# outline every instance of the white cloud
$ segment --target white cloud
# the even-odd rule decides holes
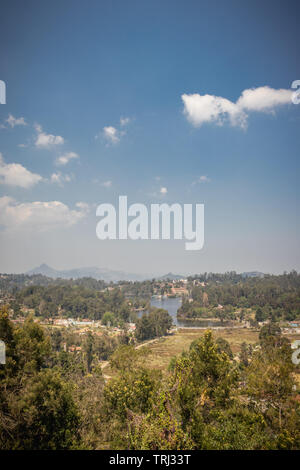
[[[241,95],[237,102],[237,106],[246,110],[251,111],[264,112],[272,110],[276,107],[282,105],[290,103],[292,95],[292,90],[282,89],[273,89],[267,86],[262,87],[244,90]]]
[[[103,135],[105,139],[108,143],[115,144],[119,142],[120,140],[120,133],[115,127],[111,126],[107,126],[103,128]]]
[[[160,190],[161,195],[162,194],[166,194],[168,192],[166,187],[161,187]]]
[[[78,202],[74,205],[78,208],[87,213],[88,211],[89,213],[90,208],[89,204],[84,202]]]
[[[29,188],[33,186],[39,182],[44,179],[38,174],[33,173],[26,169],[23,165],[16,163],[7,164],[5,163],[1,153],[0,154],[0,184],[3,184],[11,186],[16,186],[24,188]]]
[[[246,120],[245,112],[238,108],[236,104],[224,98],[206,94],[206,95],[193,94],[191,95],[183,94],[182,98],[184,105],[184,113],[190,123],[196,127],[200,126],[206,122],[214,122],[218,125],[222,125],[227,119],[233,125],[239,125],[243,128]]]
[[[267,112],[273,111],[277,107],[291,102],[292,91],[284,89],[273,89],[267,86],[244,90],[236,103],[225,98],[212,95],[189,94],[183,94],[181,97],[184,104],[184,113],[191,124],[196,127],[200,127],[204,123],[214,123],[218,125],[223,125],[227,121],[233,126],[238,126],[242,128],[246,128],[248,115],[246,111]]]
[[[34,126],[33,126],[37,133],[41,133],[42,131],[42,126],[40,124],[36,123],[35,122]]]
[[[25,117],[15,118],[13,115],[9,114],[9,115],[5,122],[11,127],[14,128],[14,127],[19,125],[26,126],[27,124],[24,118]]]
[[[83,203],[78,203],[77,210],[73,210],[63,203],[58,201],[42,202],[38,201],[23,203],[16,202],[13,198],[5,196],[0,199],[0,224],[7,230],[27,229],[34,230],[45,231],[52,228],[63,227],[68,227],[76,224],[86,216],[87,212],[87,207],[82,206]]]
[[[121,117],[120,120],[120,124],[122,127],[128,125],[130,123],[131,119],[128,117]]]
[[[67,175],[69,174],[64,175],[60,172],[58,172],[52,174],[50,179],[51,183],[57,184],[61,186],[66,182],[70,182],[72,179],[72,175]]]
[[[197,180],[193,182],[193,186],[194,185],[198,183],[207,183],[211,181],[211,180],[208,176],[204,175],[201,175]]]
[[[110,180],[108,180],[103,182],[102,181],[101,186],[102,186],[106,188],[110,188],[112,185],[112,181]]]
[[[43,132],[42,128],[39,124],[35,124],[35,129],[37,132],[37,136],[35,142],[35,146],[36,146],[40,148],[49,148],[54,147],[58,145],[62,145],[64,142],[64,138],[60,136],[56,136],[51,134],[47,134]]]
[[[56,160],[56,164],[60,166],[66,165],[70,160],[74,159],[78,159],[79,157],[79,155],[77,153],[73,152],[67,152],[59,156]]]
[[[102,133],[97,134],[95,137],[96,141],[101,136],[105,139],[108,144],[115,144],[119,143],[121,138],[125,135],[126,135],[126,131],[124,129],[131,121],[132,120],[128,117],[121,117],[120,120],[120,128],[124,128],[123,129],[119,129],[113,126],[106,126],[102,129]]]

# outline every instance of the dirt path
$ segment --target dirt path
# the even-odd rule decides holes
[[[135,346],[135,348],[136,350],[142,348],[140,347],[147,346],[149,344],[153,343],[159,340],[161,338],[156,338],[149,340]],[[109,365],[109,361],[103,361],[101,365],[101,369],[102,371]],[[110,378],[110,377],[103,374],[104,378]]]
[[[158,340],[160,338],[155,338],[151,340],[149,340],[136,346],[135,347],[136,350],[139,349],[144,346],[148,346],[147,345],[152,343]]]

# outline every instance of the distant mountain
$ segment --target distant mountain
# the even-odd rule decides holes
[[[243,272],[241,275],[244,277],[260,277],[260,278],[264,277],[265,274],[261,272],[255,271],[251,271],[253,272]]]
[[[41,264],[40,266],[33,269],[27,272],[26,274],[31,275],[37,274],[41,274],[52,278],[60,277],[62,277],[57,274],[60,272],[50,267],[46,264]]]
[[[174,274],[170,272],[170,273],[164,275],[156,278],[158,280],[179,280],[185,278],[185,276],[179,275]]]
[[[103,280],[107,282],[115,282],[123,280],[126,281],[141,281],[146,279],[150,279],[154,276],[148,275],[150,276],[145,275],[111,270],[103,268],[93,267],[81,268],[66,270],[57,270],[52,268],[46,264],[41,265],[25,273],[30,275],[35,274],[41,274],[53,278],[72,279],[70,278],[76,279],[85,277],[89,277],[93,278],[97,280]]]
[[[153,274],[143,274],[129,273],[127,272],[110,270],[105,268],[92,267],[71,269],[67,270],[56,270],[46,264],[41,264],[41,265],[27,272],[28,275],[40,274],[54,279],[58,278],[65,279],[76,279],[86,277],[90,277],[99,280],[103,280],[106,282],[129,281],[142,281],[151,279],[164,280],[178,280],[184,278],[184,276],[171,273],[166,274],[162,276],[157,276]]]

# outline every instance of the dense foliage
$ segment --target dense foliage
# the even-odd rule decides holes
[[[152,308],[149,313],[145,313],[137,320],[136,329],[136,338],[141,341],[165,335],[172,325],[172,318],[166,310],[156,308]]]
[[[15,298],[15,303],[25,306],[26,308],[33,309],[36,315],[45,318],[63,316],[63,317],[84,318],[95,320],[100,320],[106,311],[113,312],[116,316],[124,321],[129,321],[130,310],[122,292],[117,287],[109,291],[104,291],[87,287],[77,282],[74,284],[54,284],[47,286],[32,286],[26,287],[17,292]]]
[[[72,385],[64,381],[58,367],[51,370],[49,362],[51,351],[49,338],[45,336],[43,330],[31,320],[26,321],[22,328],[12,327],[5,309],[0,316],[0,336],[6,344],[6,364],[0,366],[0,445],[1,449],[69,449],[77,446],[79,442],[79,435],[77,429],[80,417],[72,395]]]
[[[190,350],[173,360],[168,374],[163,376],[159,371],[153,370],[145,365],[147,349],[137,349],[124,343],[117,348],[110,359],[113,376],[105,384],[99,364],[95,339],[87,335],[82,355],[76,356],[57,349],[58,340],[48,335],[39,325],[28,319],[22,327],[15,327],[8,318],[7,310],[2,309],[0,317],[0,336],[6,343],[7,365],[0,365],[0,448],[5,449],[70,449],[77,448],[156,449],[300,449],[300,405],[295,386],[295,367],[290,359],[291,353],[289,341],[282,337],[280,330],[275,324],[266,325],[261,331],[259,347],[254,350],[246,348],[247,362],[241,351],[241,361],[233,360],[229,344],[224,340],[215,342],[210,331],[191,344]]]
[[[145,341],[165,335],[171,329],[172,319],[164,309],[150,309],[137,318],[132,300],[144,298],[157,288],[157,282],[130,283],[130,296],[125,285],[110,287],[89,280],[40,282],[35,285],[27,284],[28,278],[14,286],[11,278],[4,290],[9,306],[0,308],[0,339],[6,344],[6,364],[0,366],[0,449],[154,449],[300,449],[299,366],[294,365],[291,359],[291,346],[287,336],[282,334],[280,320],[299,318],[299,296],[300,276],[293,272],[282,276],[246,277],[232,273],[223,275],[204,275],[188,281],[187,287],[192,297],[192,302],[187,300],[182,303],[181,314],[194,316],[220,313],[227,318],[237,314],[242,318],[247,308],[256,319],[266,323],[260,330],[257,344],[242,343],[238,354],[224,338],[219,337],[215,340],[211,331],[207,331],[192,343],[189,349],[171,360],[168,370],[154,369],[147,357],[147,347],[141,347],[135,341]],[[109,327],[94,329],[60,328],[48,322],[44,327],[35,321],[50,317],[99,319]],[[129,332],[127,323],[135,313],[136,333]],[[26,316],[24,323],[13,322],[18,315]]]
[[[93,289],[99,290],[103,289],[107,284],[103,281],[88,277],[82,277],[84,278],[65,280],[67,279],[55,279],[39,274],[0,274],[0,292],[15,292],[18,290],[28,286],[45,286],[54,285],[67,286],[65,285],[73,286],[77,286],[76,285]]]
[[[207,316],[213,312],[228,319],[232,318],[231,314],[234,308],[253,308],[259,311],[257,321],[263,321],[268,319],[277,320],[275,319],[293,320],[300,316],[300,275],[295,272],[278,276],[250,277],[243,277],[234,273],[209,277],[204,276],[205,281],[203,286],[193,286],[191,289],[191,296],[193,302],[184,301],[178,312],[179,316],[187,318],[191,318]],[[223,312],[218,312],[217,306],[221,304],[224,308]],[[202,281],[203,277],[201,275],[198,280]]]

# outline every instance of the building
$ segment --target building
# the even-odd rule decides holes
[[[188,289],[185,287],[172,287],[171,292],[172,294],[180,296],[183,295],[188,295]]]

